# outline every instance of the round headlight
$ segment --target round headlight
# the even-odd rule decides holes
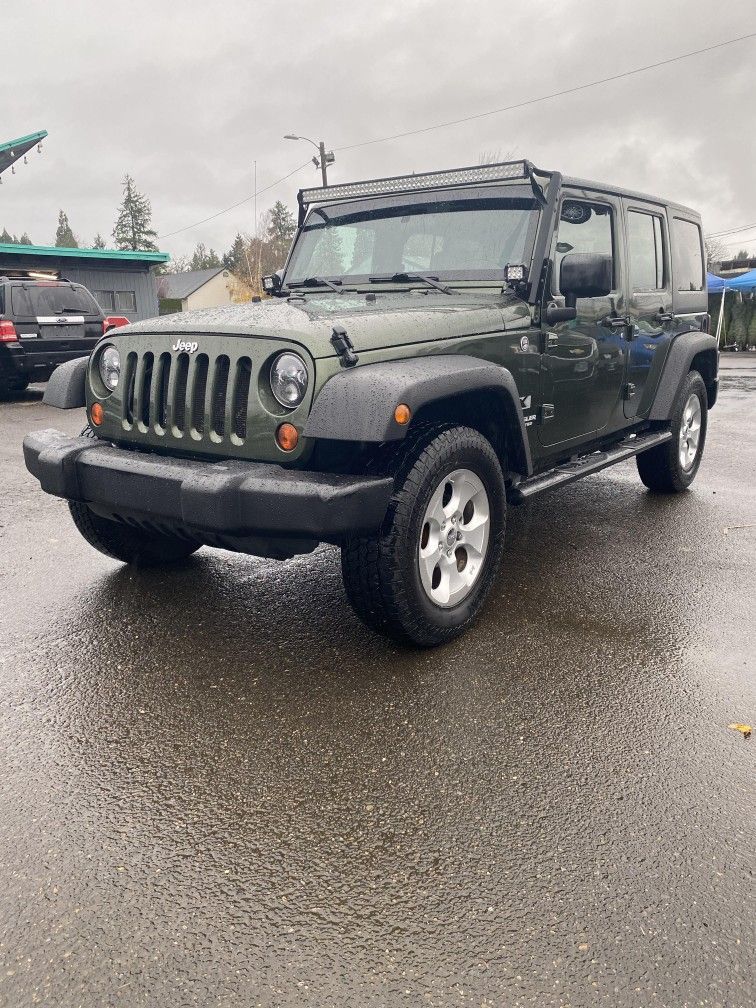
[[[103,383],[108,390],[112,391],[116,389],[120,376],[121,368],[120,355],[115,346],[109,345],[101,354],[99,360],[99,372]]]
[[[270,378],[271,389],[277,401],[285,407],[294,408],[302,402],[308,386],[308,375],[305,363],[297,354],[286,352],[279,355],[274,361],[271,367]]]

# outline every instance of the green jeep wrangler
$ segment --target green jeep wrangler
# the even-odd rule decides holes
[[[321,541],[339,545],[346,593],[357,615],[374,630],[415,645],[437,645],[464,631],[479,614],[501,564],[507,503],[520,505],[535,495],[635,456],[641,479],[652,491],[677,493],[691,485],[701,461],[709,411],[718,396],[718,350],[709,328],[701,225],[697,212],[663,200],[563,176],[521,161],[309,189],[299,192],[299,228],[284,269],[264,281],[269,300],[151,319],[108,332],[89,357],[59,367],[47,387],[45,402],[63,409],[86,406],[90,423],[79,438],[46,429],[24,439],[25,463],[45,491],[66,499],[78,530],[97,550],[126,563],[156,564],[182,560],[203,544],[281,560],[312,551]]]

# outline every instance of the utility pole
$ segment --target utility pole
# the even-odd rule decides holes
[[[312,144],[318,152],[319,157],[313,157],[312,160],[316,167],[320,169],[321,173],[323,187],[328,186],[327,171],[327,165],[335,163],[335,156],[333,151],[326,151],[325,144],[322,140],[317,144],[309,138],[302,136],[291,134],[286,134],[283,139],[298,141],[298,140],[304,140]]]
[[[319,144],[320,158],[320,166],[321,170],[323,187],[328,186],[327,173],[327,156],[324,141],[321,140]]]

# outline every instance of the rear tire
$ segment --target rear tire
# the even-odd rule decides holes
[[[199,549],[202,544],[189,537],[135,527],[97,515],[84,502],[70,501],[68,506],[76,528],[90,545],[108,557],[137,566],[157,566],[181,562]],[[82,432],[81,436],[97,438],[89,425]]]
[[[0,376],[0,397],[8,398],[19,395],[26,391],[30,383],[27,379],[21,378]]]
[[[705,385],[699,372],[691,370],[683,382],[673,405],[671,429],[673,437],[670,441],[644,452],[636,457],[638,471],[644,485],[654,492],[665,493],[679,493],[688,489],[698,472],[704,448],[707,429],[707,394]]]
[[[357,616],[373,630],[401,642],[426,647],[442,644],[464,632],[479,615],[501,563],[504,543],[506,504],[504,480],[499,461],[488,439],[469,427],[419,428],[392,459],[396,487],[379,533],[353,539],[342,545],[342,569],[346,593]]]

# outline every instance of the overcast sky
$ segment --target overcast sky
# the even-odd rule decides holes
[[[188,253],[199,240],[223,253],[237,232],[253,230],[252,201],[201,226],[170,235],[252,194],[254,159],[260,190],[314,154],[307,144],[282,140],[289,131],[324,140],[336,153],[331,182],[472,164],[486,151],[529,158],[539,166],[663,195],[701,210],[707,232],[756,223],[756,132],[752,107],[756,84],[756,39],[574,94],[447,128],[346,151],[348,145],[471,115],[596,80],[756,30],[753,0],[731,0],[712,15],[711,3],[649,0],[476,1],[414,0],[287,2],[110,0],[28,0],[15,4],[3,0],[0,11],[4,39],[0,142],[47,128],[43,153],[4,175],[0,195],[0,228],[29,233],[34,243],[52,245],[59,208],[65,209],[82,246],[100,231],[109,243],[125,171],[151,200],[160,247],[176,256]],[[298,187],[319,184],[319,175],[311,164],[258,198],[260,211],[280,198],[294,207]],[[756,252],[756,226],[728,246],[733,254],[741,244]]]

